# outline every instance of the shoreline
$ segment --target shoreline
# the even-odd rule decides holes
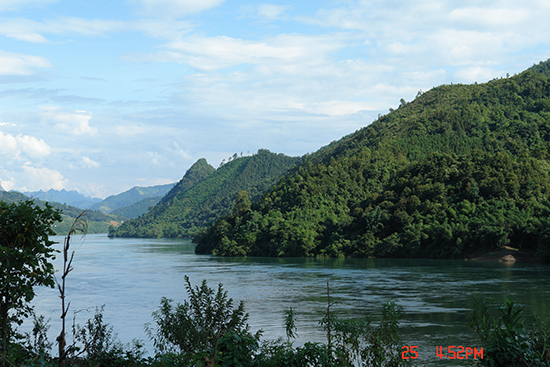
[[[512,262],[533,263],[542,263],[543,261],[535,256],[535,251],[533,250],[516,249],[511,247],[506,246],[502,249],[497,251],[489,251],[478,253],[464,260],[483,261],[490,261],[507,262],[514,263]]]

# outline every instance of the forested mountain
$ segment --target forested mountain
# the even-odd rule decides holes
[[[550,79],[550,65],[548,60],[516,76],[473,85],[444,85],[421,94],[410,104],[402,100],[399,108],[362,129],[341,139],[304,158],[296,168],[259,200],[250,206],[239,203],[231,214],[221,218],[196,236],[196,252],[230,256],[349,256],[463,258],[478,248],[497,249],[506,245],[537,250],[538,257],[550,259]]]
[[[138,218],[125,222],[118,228],[113,228],[109,235],[117,237],[185,237],[193,235],[200,229],[204,227],[220,216],[229,213],[234,205],[237,193],[244,190],[248,192],[247,196],[252,200],[257,199],[295,164],[299,159],[269,152],[268,150],[259,150],[256,155],[244,157],[236,157],[216,170],[207,164],[206,160],[201,159],[190,168],[180,182],[154,207],[148,212]]]
[[[146,187],[142,187],[136,186],[126,191],[116,195],[111,195],[102,201],[91,206],[90,209],[94,210],[98,210],[105,213],[112,213],[114,210],[132,205],[146,198],[150,198],[155,197],[159,198],[165,195],[176,184],[173,183],[169,184]]]

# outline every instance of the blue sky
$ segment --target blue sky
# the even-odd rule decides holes
[[[197,159],[205,157],[214,167],[234,153],[252,153],[262,148],[294,156],[311,152],[366,125],[399,104],[401,97],[410,102],[420,90],[426,91],[441,84],[483,82],[519,72],[550,57],[550,3],[546,0],[506,1],[299,0],[262,2],[221,0],[128,0],[124,1],[82,0],[0,0],[0,185],[9,190],[29,191],[65,188],[101,198],[134,187],[176,182]]]

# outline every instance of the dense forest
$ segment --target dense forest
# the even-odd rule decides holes
[[[280,154],[276,154],[264,149],[251,156],[240,157],[236,155],[229,161],[217,169],[209,165],[205,159],[200,159],[189,169],[181,180],[162,198],[160,202],[143,215],[135,219],[125,222],[118,228],[110,228],[109,237],[156,237],[175,238],[188,237],[193,235],[219,217],[229,213],[234,208],[237,193],[244,190],[248,192],[251,200],[257,199],[278,181],[300,159]]]
[[[550,126],[550,60],[539,64],[518,75],[473,85],[443,85],[418,95],[412,103],[402,100],[399,107],[366,127],[309,155],[262,198],[251,205],[243,193],[232,212],[195,236],[196,252],[228,256],[347,256],[464,258],[477,249],[493,250],[508,246],[536,251],[539,258],[550,259],[550,182],[549,178]]]

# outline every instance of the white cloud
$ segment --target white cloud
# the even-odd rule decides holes
[[[302,67],[314,64],[321,64],[325,59],[327,54],[344,46],[345,35],[312,36],[293,34],[283,34],[260,41],[251,41],[223,36],[213,37],[189,36],[182,40],[169,43],[164,45],[165,51],[150,55],[133,57],[134,61],[151,61],[185,63],[198,70],[205,71],[212,71],[244,64],[264,65],[291,64]]]
[[[461,8],[452,10],[449,15],[449,20],[466,23],[475,26],[484,28],[498,26],[510,26],[522,23],[529,18],[529,12],[525,9],[518,8],[514,9],[498,8],[483,8],[472,7],[468,8]]]
[[[141,0],[142,11],[149,16],[153,15],[171,18],[175,18],[194,13],[198,13],[220,5],[225,1],[223,0],[146,0]]]
[[[52,149],[42,140],[31,136],[19,134],[16,138],[21,149],[26,156],[30,158],[41,158],[50,154]]]
[[[23,191],[47,190],[51,189],[60,190],[66,187],[68,180],[64,179],[63,175],[58,171],[46,168],[37,168],[32,166],[28,162],[22,166],[23,172],[22,182],[25,182],[25,187],[20,188]]]
[[[8,52],[0,50],[0,75],[29,75],[33,74],[35,68],[51,68],[52,66],[46,58],[38,56],[20,54],[18,53]]]
[[[100,167],[100,163],[89,158],[90,157],[84,156],[81,160],[82,163],[85,168],[98,168]]]
[[[273,4],[269,4],[263,3],[265,4],[260,4],[257,9],[258,15],[266,18],[273,19],[279,18],[288,8],[288,6],[277,5]]]
[[[479,81],[486,81],[496,75],[496,73],[494,69],[477,66],[472,66],[474,67],[469,67],[463,68],[459,70],[455,73],[455,77],[457,80],[461,80],[468,83],[473,83]]]
[[[58,107],[42,107],[41,110],[42,120],[56,127],[59,131],[68,132],[77,135],[87,134],[92,135],[97,132],[97,128],[89,126],[92,115],[90,112],[77,110],[75,111],[68,111]]]
[[[0,0],[0,11],[13,11],[24,7],[44,5],[57,2],[59,0]]]
[[[0,154],[6,156],[11,156],[14,158],[18,158],[19,153],[20,153],[17,140],[13,135],[9,134],[5,134],[0,131]]]
[[[326,101],[328,102],[314,103],[309,109],[311,113],[322,114],[330,116],[341,116],[355,114],[361,111],[375,110],[373,109],[372,104],[364,102],[342,101]]]
[[[169,153],[170,156],[178,156],[184,160],[188,160],[192,159],[192,157],[189,151],[182,148],[180,146],[177,142],[173,141],[173,148],[169,148],[167,149]]]
[[[18,17],[9,19],[0,19],[0,35],[26,42],[37,43],[44,43],[49,42],[45,35],[68,35],[72,37],[79,35],[89,37],[107,37],[109,34],[117,32],[143,32],[149,37],[167,39],[171,40],[182,36],[193,30],[193,24],[188,21],[173,19],[141,19],[133,21],[90,19],[75,17],[57,17],[38,22],[33,20]]]
[[[0,179],[0,185],[4,190],[9,191],[15,188],[15,182],[12,180],[7,180],[4,178],[4,179]],[[3,171],[2,173],[1,171],[3,177],[5,177],[4,175],[5,171]]]
[[[95,19],[87,19],[75,17],[58,17],[53,19],[48,19],[42,22],[39,22],[23,18],[14,18],[0,21],[0,34],[19,40],[35,43],[44,43],[48,41],[42,34],[62,34],[92,36],[105,36],[107,33],[133,29],[136,25],[129,22]]]
[[[20,159],[22,152],[27,158],[34,159],[40,159],[50,154],[52,149],[41,139],[38,139],[32,136],[19,134],[16,137],[11,134],[5,134],[0,131],[0,156],[3,156],[3,162],[11,162]]]

